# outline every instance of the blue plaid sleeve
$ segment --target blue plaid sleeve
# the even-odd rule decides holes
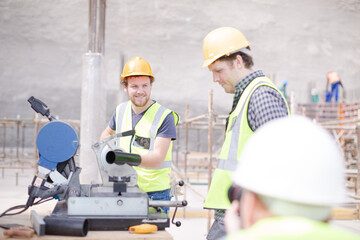
[[[255,132],[259,127],[272,120],[275,119],[287,116],[288,114],[287,106],[284,99],[279,92],[272,88],[266,86],[262,86],[255,90],[252,95],[250,99],[247,116],[248,118],[248,123],[250,127]]]

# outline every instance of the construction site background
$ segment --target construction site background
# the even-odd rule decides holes
[[[220,26],[230,26],[240,29],[250,41],[256,69],[260,69],[280,87],[283,81],[288,81],[287,90],[288,94],[293,90],[297,102],[305,103],[310,102],[310,89],[317,88],[322,103],[326,86],[326,72],[337,71],[347,92],[348,103],[360,101],[359,69],[360,49],[360,0],[306,0],[302,1],[270,0],[230,1],[215,0],[210,3],[204,0],[194,1],[187,0],[179,1],[153,0],[128,1],[106,0],[104,55],[104,80],[107,96],[106,120],[110,118],[117,104],[127,98],[120,85],[120,76],[123,65],[134,56],[140,56],[149,62],[155,75],[155,81],[152,91],[152,98],[167,107],[177,112],[184,118],[186,104],[191,103],[190,117],[198,115],[207,110],[207,89],[214,88],[214,112],[223,115],[231,110],[232,95],[224,93],[223,89],[215,85],[208,70],[202,68],[202,41],[208,32]],[[89,23],[89,0],[32,1],[22,0],[1,0],[0,5],[0,43],[0,118],[33,118],[33,112],[25,102],[31,95],[41,99],[51,106],[53,113],[64,119],[80,119],[83,55],[88,51]],[[108,122],[103,122],[104,129]]]
[[[208,186],[217,163],[217,156],[220,151],[224,135],[226,115],[219,115],[214,112],[212,106],[212,90],[210,90],[208,111],[194,117],[190,117],[191,105],[186,105],[185,117],[177,127],[177,139],[174,144],[173,151],[173,180],[185,180],[185,186],[180,192],[180,199],[197,199],[192,204],[190,200],[189,206],[178,212],[177,216],[190,217],[207,217],[209,225],[213,216],[211,211],[202,210],[202,204],[205,199]],[[337,103],[307,104],[294,103],[288,102],[292,113],[309,117],[323,126],[330,132],[343,150],[346,169],[348,196],[348,202],[333,213],[333,219],[360,220],[360,173],[360,160],[358,140],[360,136],[360,103],[343,104]],[[2,137],[0,153],[0,167],[2,171],[2,179],[6,176],[6,171],[16,169],[12,173],[15,178],[16,184],[23,173],[24,169],[31,169],[36,172],[38,157],[36,142],[37,133],[48,120],[37,115],[32,119],[0,119],[0,133]],[[61,119],[70,124],[80,135],[80,120]],[[74,159],[79,163],[79,153]],[[29,185],[31,180],[29,177]]]
[[[106,119],[110,119],[116,105],[127,98],[120,85],[120,74],[125,62],[135,56],[141,56],[151,64],[156,79],[152,91],[152,98],[181,115],[177,130],[178,136],[173,148],[173,179],[184,179],[186,184],[180,197],[189,200],[189,206],[176,213],[184,217],[200,217],[206,219],[205,234],[212,220],[212,212],[203,210],[202,206],[224,137],[224,125],[226,116],[230,110],[233,95],[224,93],[223,89],[215,85],[208,70],[200,68],[202,61],[202,39],[209,31],[220,26],[233,26],[244,32],[251,44],[256,69],[260,69],[279,87],[286,80],[287,99],[292,113],[308,116],[324,126],[332,133],[344,152],[349,198],[347,203],[334,210],[332,220],[359,220],[360,198],[359,113],[360,97],[359,92],[360,60],[360,0],[339,0],[297,1],[275,0],[227,1],[215,0],[210,3],[206,0],[173,2],[163,0],[147,1],[127,1],[107,0],[103,66],[104,75],[101,79],[106,91]],[[12,181],[25,187],[22,196],[26,196],[26,181],[30,183],[38,158],[35,142],[38,130],[49,121],[34,114],[26,100],[32,95],[46,102],[55,117],[72,125],[80,137],[81,90],[84,72],[84,55],[88,52],[89,32],[89,0],[74,1],[70,0],[50,1],[1,0],[0,5],[0,52],[0,134],[1,138],[0,153],[1,182]],[[327,71],[338,71],[344,86],[338,103],[325,103],[326,75]],[[314,91],[318,94],[318,103],[311,103]],[[27,200],[18,198],[18,205]],[[102,130],[107,125],[106,121],[102,123]],[[79,150],[74,159],[79,159]]]

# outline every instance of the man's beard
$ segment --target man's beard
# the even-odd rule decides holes
[[[140,100],[135,98],[137,97],[130,98],[131,102],[137,107],[144,107],[149,101],[150,97],[146,95]]]

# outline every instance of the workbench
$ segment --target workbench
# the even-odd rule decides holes
[[[125,231],[89,231],[86,237],[59,236],[51,235],[47,235],[39,237],[40,236],[35,235],[31,238],[27,239],[39,239],[43,240],[62,239],[66,240],[71,239],[97,240],[112,239],[120,239],[143,240],[147,239],[166,240],[173,240],[173,237],[165,230],[159,231],[148,234],[132,234]],[[31,226],[29,213],[24,213],[19,215],[9,216],[0,218],[0,224],[19,224],[27,226]],[[5,239],[3,233],[4,229],[0,227],[0,239]]]

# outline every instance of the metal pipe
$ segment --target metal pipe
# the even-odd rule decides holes
[[[190,119],[188,118],[185,119],[185,123],[191,123],[195,121],[206,119],[208,117],[205,113],[204,115],[201,115]]]
[[[97,21],[97,13],[96,15],[97,9],[97,0],[90,0],[89,3],[89,38],[88,51],[91,52],[96,52],[96,44],[97,38],[96,40],[97,32],[97,27],[96,29]]]
[[[324,122],[318,123],[323,126],[326,125],[344,124],[351,123],[359,123],[360,121],[360,119],[358,118],[354,118],[356,119],[343,120],[339,120]]]
[[[172,171],[174,171],[181,179],[185,179],[187,180],[184,180],[184,182],[185,186],[189,188],[196,194],[204,200],[205,200],[206,197],[199,192],[195,189],[192,186],[181,172],[177,168],[176,166],[172,165]]]
[[[21,155],[24,156],[25,140],[26,125],[23,121],[22,123],[22,130],[21,145]]]
[[[358,142],[357,146],[357,150],[356,148],[357,154],[356,170],[357,174],[356,183],[355,194],[358,195],[360,194],[360,145]],[[359,141],[360,139],[360,124],[358,123],[356,127],[356,133],[357,141]],[[360,111],[358,111],[358,118],[360,118]],[[358,218],[359,220],[359,215]]]
[[[140,155],[136,154],[126,153],[120,150],[116,150],[112,151],[109,151],[106,155],[106,159],[107,163],[112,164],[114,163],[118,165],[128,164],[131,166],[136,166],[140,165],[141,161],[141,159]]]
[[[185,147],[184,164],[184,171],[185,179],[183,180],[187,181],[188,180],[187,171],[188,156],[189,152],[188,146],[189,130],[189,125],[190,123],[188,122],[189,118],[189,104],[186,104],[185,113]],[[184,198],[186,199],[187,195],[187,189],[185,186],[183,193]],[[183,215],[185,218],[186,214],[186,210],[184,207],[183,211]]]
[[[48,235],[73,236],[86,236],[89,229],[89,225],[87,219],[83,218],[55,216],[48,216],[44,218],[45,226],[45,234]]]
[[[175,166],[178,167],[179,163],[179,141],[175,141],[175,149],[176,153],[175,157],[176,155],[175,162]],[[176,132],[177,139],[180,139],[181,138],[180,134],[181,132],[179,127],[176,127],[176,130],[177,134]]]
[[[99,22],[98,37],[97,52],[101,53],[103,56],[105,53],[104,45],[105,39],[105,18],[106,10],[106,0],[100,0],[100,3]]]
[[[152,207],[184,207],[188,204],[186,200],[180,201],[166,201],[156,200],[154,201],[150,200],[149,202],[149,206]]]
[[[20,139],[20,117],[21,116],[17,115],[16,128],[16,158],[18,163],[20,161],[19,156]]]
[[[212,159],[213,151],[212,153],[213,137],[213,91],[211,88],[209,91],[209,95],[208,112],[209,110],[208,117],[208,152],[209,156],[208,163],[208,191],[209,191],[212,178]],[[208,212],[207,225],[208,231],[210,230],[211,218],[211,213],[209,209]]]
[[[37,170],[36,164],[35,163],[37,162],[38,158],[38,152],[37,148],[36,141],[40,126],[39,127],[39,123],[40,125],[39,120],[40,122],[39,118],[39,114],[37,113],[35,113],[34,120],[35,125],[34,126],[35,130],[33,142],[34,152],[34,170],[33,168],[34,175],[36,174]]]
[[[89,3],[89,38],[88,51],[94,53],[100,53],[104,56],[104,49],[105,27],[105,22],[106,4],[106,0],[90,0]]]
[[[6,125],[5,123],[1,124],[3,125],[3,136],[2,140],[3,148],[3,159],[5,159],[6,155],[5,151],[6,139]]]

